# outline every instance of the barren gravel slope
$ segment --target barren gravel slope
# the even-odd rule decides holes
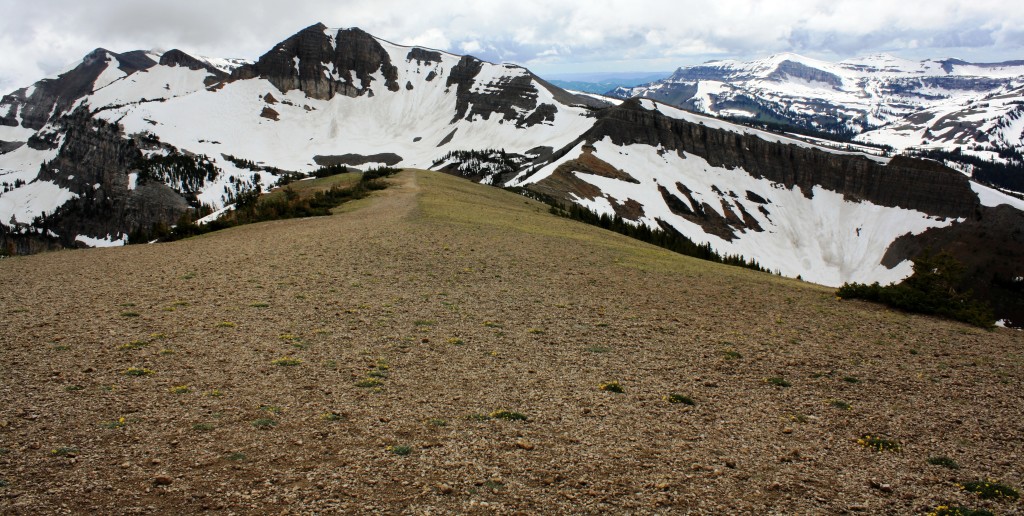
[[[945,502],[1020,514],[1020,501],[983,501],[956,484],[985,477],[1024,488],[1024,338],[1020,332],[984,330],[834,298],[832,290],[682,257],[604,231],[548,215],[544,206],[511,194],[433,173],[406,171],[391,180],[396,186],[342,208],[332,217],[262,223],[169,244],[50,253],[0,262],[0,512],[190,513],[206,509],[230,513],[328,512],[719,513],[919,513]],[[875,452],[856,443],[862,434],[883,435],[902,444],[899,452]],[[528,421],[474,418],[501,409],[522,413]],[[927,464],[927,457],[955,458],[958,471]],[[689,395],[696,405],[667,403],[664,395]],[[597,385],[616,379],[624,392],[602,392]],[[149,369],[151,376],[126,376],[131,367]],[[783,378],[790,387],[768,384],[767,378]],[[299,365],[274,365],[287,356]],[[379,386],[356,386],[368,378]]]

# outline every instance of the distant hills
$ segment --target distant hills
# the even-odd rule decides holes
[[[549,75],[545,76],[551,83],[564,89],[599,94],[604,94],[619,88],[630,88],[660,80],[669,76],[671,72],[657,73],[589,73]]]

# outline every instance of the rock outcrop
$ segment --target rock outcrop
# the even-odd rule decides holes
[[[137,181],[134,185],[128,174],[137,173],[143,156],[136,141],[125,136],[118,125],[91,118],[86,110],[80,109],[58,121],[65,138],[57,156],[41,168],[37,179],[53,182],[79,196],[48,216],[45,222],[46,229],[58,235],[61,243],[68,247],[76,247],[75,238],[80,235],[96,238],[118,238],[140,228],[149,228],[155,223],[172,223],[191,208],[185,198],[165,184],[157,181]]]
[[[44,79],[38,82],[31,88],[20,89],[0,99],[0,125],[19,126],[40,130],[46,123],[59,116],[74,105],[76,101],[94,91],[96,81],[106,68],[116,60],[118,68],[127,75],[157,65],[145,52],[135,51],[119,54],[114,53],[102,48],[98,48],[86,56],[78,66],[54,79]]]
[[[166,66],[178,66],[187,68],[193,70],[205,70],[209,75],[205,81],[208,86],[229,78],[229,74],[178,49],[173,49],[164,53],[160,58],[159,65]]]
[[[582,136],[584,141],[593,142],[609,137],[617,145],[640,144],[659,145],[682,156],[684,152],[700,156],[716,167],[741,168],[756,178],[764,178],[787,187],[799,187],[806,197],[811,197],[815,186],[843,194],[847,200],[868,201],[878,205],[911,209],[941,217],[965,217],[974,215],[979,207],[978,199],[964,175],[934,162],[903,157],[895,157],[886,165],[863,156],[836,153],[790,144],[786,145],[768,141],[753,135],[737,133],[668,117],[656,111],[646,109],[634,100],[601,112],[593,128]]]
[[[298,89],[313,98],[327,100],[338,94],[353,97],[372,93],[373,87],[382,87],[392,91],[399,91],[398,72],[387,52],[374,37],[357,28],[339,30],[336,34],[331,34],[327,27],[319,23],[307,28],[287,39],[259,58],[256,63],[238,68],[231,74],[234,79],[264,78],[283,92]],[[384,77],[384,85],[374,86],[372,75],[379,72]]]

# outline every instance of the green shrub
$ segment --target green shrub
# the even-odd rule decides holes
[[[936,456],[934,457],[929,457],[927,460],[928,464],[944,467],[950,469],[959,469],[960,467],[958,463],[954,459],[944,456]]]
[[[76,447],[59,447],[51,450],[51,454],[55,456],[68,457],[75,457],[78,455],[79,451]]]
[[[495,419],[501,419],[509,421],[525,421],[529,418],[522,413],[505,410],[496,410],[491,413],[488,417]]]
[[[379,379],[370,377],[371,378],[366,378],[356,382],[354,386],[364,388],[378,387],[384,384]]]
[[[616,381],[609,382],[603,383],[598,386],[600,390],[608,392],[617,393],[624,393],[624,388]]]
[[[664,397],[664,399],[670,403],[675,404],[696,405],[693,399],[687,396],[678,394],[671,394]]]
[[[273,427],[277,425],[277,421],[273,419],[267,418],[261,418],[253,421],[252,424],[253,426],[260,429],[268,429]]]
[[[731,349],[727,349],[722,352],[726,360],[733,360],[742,358],[742,354],[736,351]]]
[[[841,410],[851,410],[852,406],[848,403],[844,401],[840,400],[832,400],[828,403],[832,406]]]
[[[963,484],[963,488],[967,491],[978,494],[983,499],[991,499],[1002,498],[1019,499],[1019,493],[1012,487],[991,481],[976,481]]]
[[[878,436],[865,435],[857,440],[857,443],[863,446],[879,452],[884,451],[900,451],[901,446],[897,441]]]

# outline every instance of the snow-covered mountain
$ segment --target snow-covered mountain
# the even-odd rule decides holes
[[[717,252],[754,259],[768,269],[824,284],[899,280],[911,273],[909,259],[926,247],[954,249],[983,235],[988,245],[969,265],[1011,282],[1024,275],[1024,202],[971,181],[966,175],[931,161],[886,156],[871,148],[840,149],[691,113],[649,100],[614,103],[556,88],[522,67],[387,42],[357,29],[331,29],[319,24],[301,30],[252,63],[192,57],[182,51],[113,53],[99,48],[71,70],[0,99],[0,243],[7,251],[30,252],[51,246],[120,245],[132,231],[175,221],[198,208],[219,210],[248,188],[270,188],[285,173],[308,173],[323,165],[430,167],[495,185],[517,186],[711,245]],[[808,89],[819,83],[846,84],[841,76],[817,74],[787,58],[774,67],[803,77]],[[842,69],[869,68],[878,78],[896,74],[879,64],[845,63]],[[728,73],[765,74],[760,67]],[[940,78],[940,71],[920,65]]]
[[[0,159],[0,223],[10,232],[41,230],[67,244],[109,245],[123,243],[128,233],[140,225],[174,221],[191,206],[222,207],[240,187],[257,184],[268,189],[283,171],[307,172],[327,163],[366,166],[381,164],[427,167],[448,149],[502,146],[522,153],[539,147],[565,144],[589,127],[588,110],[603,103],[589,97],[578,97],[550,85],[517,65],[492,63],[423,48],[399,46],[373,37],[358,29],[329,29],[318,23],[279,44],[254,63],[194,58],[180,51],[115,53],[99,48],[71,70],[0,99],[0,136],[4,153]],[[77,215],[98,205],[119,207],[120,213],[102,223]],[[45,214],[48,220],[32,222]]]
[[[954,59],[914,62],[882,54],[832,63],[786,53],[748,62],[724,60],[679,69],[669,78],[642,86],[618,89],[611,93],[620,98],[640,97],[654,99],[695,112],[750,120],[879,145],[894,147],[895,151],[937,149],[951,152],[959,147],[964,154],[1005,164],[1008,159],[1020,162],[1019,153],[1024,144],[1024,61],[987,64],[970,63]]]

